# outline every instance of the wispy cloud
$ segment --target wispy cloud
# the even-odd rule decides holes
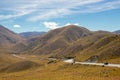
[[[0,11],[1,9],[0,14],[0,20],[2,20],[7,19],[20,17],[25,15],[30,14],[36,10],[37,4],[36,5],[33,0],[33,3],[28,1],[29,0],[24,1],[20,0],[22,1],[14,0],[13,2],[9,0],[3,0],[5,1],[1,1]]]
[[[120,0],[112,0],[114,1],[110,0],[69,0],[71,1],[65,0],[58,0],[60,1],[52,0],[23,0],[17,1],[19,0],[10,1],[12,0],[3,0],[2,2],[1,0],[0,11],[1,9],[0,14],[0,20],[15,18],[20,17],[27,15],[29,15],[25,18],[29,21],[36,21],[49,19],[58,17],[62,17],[62,16],[74,14],[79,13],[92,13],[104,11],[113,9],[120,8]]]
[[[120,8],[120,0],[114,0],[112,1],[99,4],[89,5],[88,5],[79,11],[81,13],[91,13],[100,12],[108,10]]]
[[[9,14],[5,15],[4,14],[0,15],[0,20],[7,19],[14,18],[26,15],[32,12],[31,10],[29,11],[23,11],[17,12],[13,14]]]

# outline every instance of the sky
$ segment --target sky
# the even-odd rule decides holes
[[[17,33],[33,31],[44,31],[46,32],[53,29],[60,28],[64,26],[72,24],[84,27],[92,31],[103,30],[107,31],[111,31],[120,30],[120,0],[1,0],[0,3],[0,24],[13,31]]]

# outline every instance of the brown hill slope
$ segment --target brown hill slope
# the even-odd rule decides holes
[[[65,27],[53,30],[50,31],[41,37],[34,40],[34,42],[30,43],[26,50],[26,53],[41,54],[47,54],[52,57],[56,57],[61,58],[68,56],[76,56],[76,60],[85,61],[91,61],[94,57],[95,56],[100,57],[96,60],[99,61],[104,61],[102,60],[106,59],[105,57],[110,60],[113,59],[118,58],[119,56],[119,46],[118,42],[119,42],[119,37],[116,37],[116,34],[105,31],[98,31],[94,32],[90,31],[89,30],[82,27],[80,27],[73,25],[68,25],[70,26],[65,26]],[[112,49],[109,47],[113,46]],[[111,51],[109,55],[109,53],[110,49]],[[117,42],[116,40],[117,38],[118,40]],[[107,55],[105,56],[103,55]]]
[[[0,49],[3,50],[4,49],[10,51],[8,50],[12,50],[12,47],[16,45],[16,44],[23,43],[23,40],[25,40],[21,37],[19,37],[21,36],[11,31],[4,27],[5,26],[0,25]]]
[[[119,54],[120,50],[120,35],[108,35],[110,36],[106,36],[96,41],[90,46],[89,47],[84,49],[84,50],[77,52],[76,56],[78,57],[75,59],[82,61],[87,61],[85,60],[89,61],[93,59],[92,57],[97,55],[98,57],[98,61],[103,62],[108,61],[112,59],[120,58],[120,52]]]
[[[31,68],[38,67],[40,65],[36,63],[31,61],[20,61],[15,63],[14,63],[0,69],[0,72],[16,72],[29,69]]]
[[[53,56],[58,57],[71,56],[75,56],[75,54],[81,51],[82,51],[87,48],[94,44],[95,42],[104,37],[110,35],[115,35],[109,32],[101,31],[95,31],[97,32],[92,32],[91,35],[84,37],[80,38],[76,41],[74,41],[74,42],[69,45],[71,46],[69,46],[63,50],[59,53]]]
[[[103,31],[98,31],[94,32],[90,31],[89,30],[82,27],[77,26],[73,25],[68,25],[70,26],[65,26],[65,27],[53,30],[50,31],[42,36],[37,38],[33,38],[31,42],[31,40],[26,41],[17,34],[7,29],[2,26],[0,26],[0,50],[4,51],[4,49],[8,50],[12,50],[14,48],[15,51],[19,51],[19,52],[24,50],[25,52],[23,53],[44,54],[49,54],[50,56],[57,57],[73,56],[76,56],[76,59],[82,61],[91,61],[97,54],[98,58],[97,61],[105,61],[107,58],[107,60],[116,59],[120,57],[119,50],[120,52],[120,36],[109,32]],[[28,45],[26,44],[31,43]]]
[[[17,52],[22,49],[22,51],[24,47],[25,48],[27,44],[27,43],[26,39],[22,38],[19,34],[15,33],[1,25],[0,26],[0,50],[4,51],[2,50],[6,51],[11,52]]]
[[[91,35],[91,31],[88,30],[82,27],[80,27],[73,25],[68,25],[70,26],[65,26],[65,27],[49,31],[49,32],[42,36],[42,37],[31,44],[28,46],[31,46],[27,49],[29,49],[31,53],[40,54],[56,53],[57,51],[57,53],[62,50],[69,46],[71,43],[79,39],[80,38],[85,37]]]

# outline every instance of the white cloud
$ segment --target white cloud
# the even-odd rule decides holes
[[[17,24],[13,25],[14,28],[20,28],[21,26]]]
[[[75,25],[79,26],[79,24],[77,23],[68,23],[64,25],[66,26],[71,25]]]
[[[25,18],[29,21],[36,21],[49,19],[53,18],[60,17],[67,15],[72,15],[78,13],[92,13],[104,11],[114,9],[120,8],[120,0],[90,0],[61,0],[55,1],[57,0],[33,0],[35,1],[31,0],[19,0],[21,1],[17,0],[12,1],[10,0],[3,0],[1,1],[0,10],[0,20],[15,18],[27,15],[29,15]]]
[[[64,25],[66,26],[71,25],[71,23],[67,23],[67,24]]]
[[[43,23],[46,28],[53,29],[59,28],[61,26],[57,26],[59,25],[55,22],[45,22]]]
[[[77,23],[75,23],[73,24],[79,26],[79,24]]]
[[[79,26],[79,24],[77,23],[68,23],[64,25],[59,25],[58,23],[54,22],[43,22],[44,26],[49,29],[54,29],[66,26],[71,25],[75,25]]]

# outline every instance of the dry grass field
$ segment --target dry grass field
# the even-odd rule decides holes
[[[120,80],[120,68],[115,68],[107,67],[97,66],[83,65],[73,64],[75,65],[65,63],[59,60],[48,64],[49,61],[47,59],[43,59],[40,57],[33,55],[21,55],[19,56],[24,56],[26,58],[25,60],[21,59],[17,59],[17,58],[9,55],[9,59],[11,56],[12,58],[13,59],[8,61],[13,61],[2,71],[1,69],[0,76],[0,80]],[[6,63],[8,63],[7,60]],[[14,59],[15,61],[12,60]]]

